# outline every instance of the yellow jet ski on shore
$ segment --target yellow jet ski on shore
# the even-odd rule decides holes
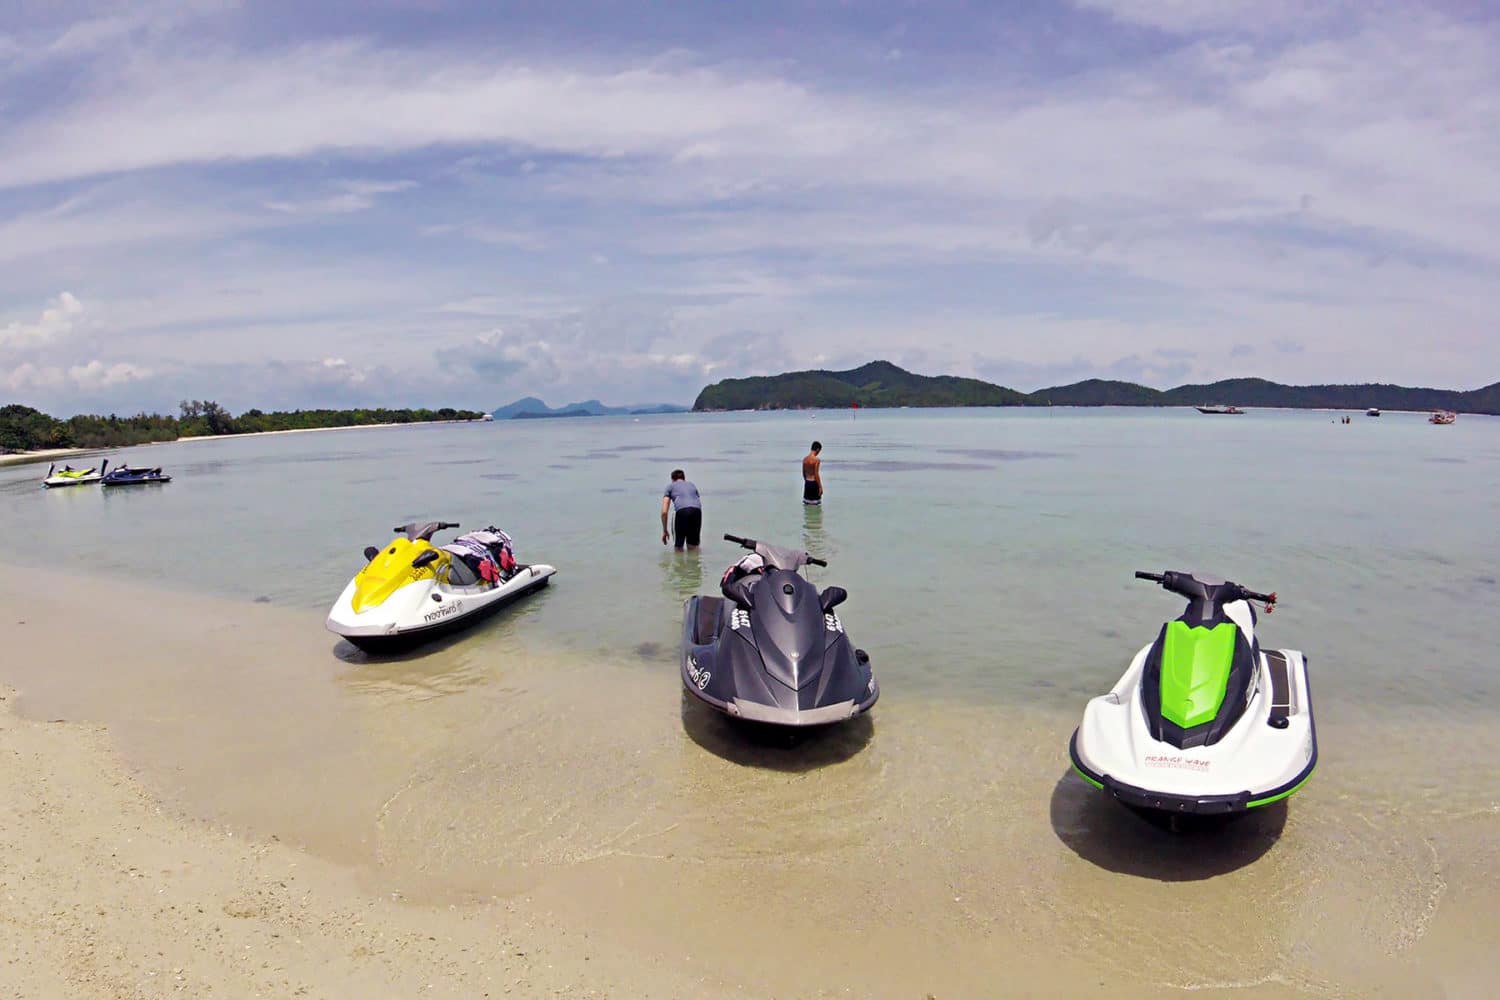
[[[492,527],[462,535],[449,544],[438,548],[430,541],[436,532],[460,526],[451,522],[411,523],[394,529],[398,536],[381,549],[371,546],[365,550],[366,564],[348,584],[329,613],[325,627],[367,652],[393,652],[466,627],[518,598],[546,586],[556,567],[543,564],[523,564],[515,562],[509,534]]]

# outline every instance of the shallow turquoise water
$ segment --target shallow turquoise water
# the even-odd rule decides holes
[[[683,598],[713,585],[739,550],[719,537],[727,531],[806,547],[832,564],[813,578],[851,590],[845,617],[852,636],[874,656],[888,700],[931,697],[1067,705],[1108,688],[1132,651],[1179,609],[1175,599],[1131,578],[1134,569],[1199,569],[1282,595],[1282,605],[1262,627],[1264,641],[1308,651],[1320,711],[1492,712],[1500,681],[1490,650],[1499,601],[1500,419],[1464,415],[1453,427],[1430,427],[1422,414],[1388,414],[1343,425],[1328,411],[1255,411],[1238,418],[1204,417],[1193,410],[913,410],[602,418],[359,430],[169,444],[109,454],[114,461],[164,466],[176,479],[164,488],[40,490],[37,466],[0,470],[12,561],[144,577],[168,586],[323,609],[362,562],[360,551],[406,520],[446,518],[472,528],[495,522],[515,534],[520,558],[559,566],[555,588],[465,643],[524,642],[532,634],[578,657],[623,653],[644,670],[672,670]],[[659,544],[658,505],[671,468],[681,466],[704,494],[706,543],[700,555],[679,555]],[[799,460],[814,436],[824,441],[825,506],[808,510],[799,501]]]
[[[1326,995],[1438,995],[1435,978],[1474,966],[1461,949],[1477,913],[1494,910],[1500,746],[1494,654],[1500,419],[1465,416],[1448,428],[1408,413],[1336,423],[1334,413],[1262,410],[1229,419],[1181,411],[1053,409],[691,415],[375,429],[163,445],[110,456],[169,468],[177,480],[159,489],[41,491],[39,467],[0,470],[0,500],[11,528],[4,563],[82,570],[285,607],[255,610],[144,590],[160,619],[129,606],[120,629],[161,656],[2,663],[38,717],[101,720],[170,805],[365,867],[377,888],[435,902],[517,895],[599,934],[659,927],[658,953],[682,947],[676,927],[721,944],[720,969],[756,968],[767,940],[839,933],[809,958],[853,995],[984,995],[1023,959],[1099,982],[1146,990],[1267,985]],[[1303,791],[1215,835],[1175,838],[1139,821],[1071,774],[1065,745],[1088,697],[1109,689],[1132,655],[1181,605],[1131,573],[1168,568],[1213,571],[1284,599],[1259,630],[1264,643],[1307,650],[1318,723],[1320,768]],[[711,587],[739,550],[718,538],[725,530],[807,547],[832,565],[813,576],[851,591],[841,618],[878,669],[884,695],[871,715],[789,747],[752,742],[682,694],[675,661],[683,597]],[[436,517],[513,531],[521,558],[559,566],[554,586],[463,636],[400,662],[364,662],[320,628],[322,613],[392,524]],[[677,465],[703,490],[708,543],[701,554],[676,554],[659,544],[659,497]],[[798,462],[814,436],[824,442],[826,506],[801,506]],[[68,608],[68,595],[43,592],[38,602]],[[255,637],[250,621],[286,634]]]

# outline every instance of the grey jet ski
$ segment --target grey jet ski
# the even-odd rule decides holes
[[[853,646],[835,609],[848,595],[842,587],[830,586],[820,591],[797,570],[806,565],[828,565],[805,552],[726,534],[725,538],[755,552],[732,567],[721,583],[722,596],[697,595],[685,602],[681,666],[682,681],[688,693],[732,718],[780,726],[801,727],[824,725],[849,720],[871,709],[880,694],[867,654]]]

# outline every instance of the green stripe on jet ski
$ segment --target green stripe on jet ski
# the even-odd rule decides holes
[[[1096,789],[1103,790],[1104,786],[1101,782],[1096,780],[1083,771],[1076,763],[1073,767],[1080,777]]]
[[[1216,716],[1224,698],[1237,638],[1237,627],[1231,622],[1222,622],[1212,628],[1192,627],[1180,620],[1168,622],[1162,648],[1160,692],[1161,715],[1184,730],[1212,721]]]
[[[1312,772],[1311,767],[1305,776],[1293,786],[1279,793],[1260,799],[1252,800],[1247,803],[1247,809],[1273,803],[1290,796],[1297,791],[1310,779]]]

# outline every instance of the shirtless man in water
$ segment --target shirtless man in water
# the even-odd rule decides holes
[[[802,460],[802,474],[804,482],[804,490],[803,501],[805,505],[820,505],[823,494],[823,487],[820,475],[820,454],[822,446],[820,442],[814,441],[811,445],[809,453]]]

